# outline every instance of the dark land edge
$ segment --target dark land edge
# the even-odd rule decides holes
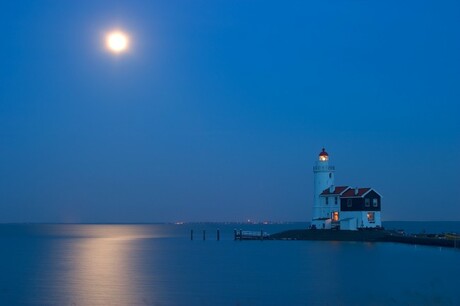
[[[367,229],[367,230],[352,231],[346,230],[323,230],[302,229],[298,230],[290,230],[270,235],[270,239],[277,240],[299,240],[322,241],[346,241],[369,242],[390,242],[420,245],[435,246],[460,248],[460,239],[448,239],[441,234],[408,235],[402,234],[392,231]]]

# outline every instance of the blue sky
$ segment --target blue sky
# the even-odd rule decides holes
[[[459,185],[460,127],[458,117],[460,113],[460,4],[455,1],[391,1],[377,2],[355,1],[123,1],[44,1],[4,1],[0,3],[0,25],[2,29],[0,56],[0,222],[127,222],[271,220],[310,221],[313,195],[313,164],[322,147],[326,147],[337,170],[337,184],[376,188],[383,196],[383,220],[460,220],[460,206],[454,198]],[[103,33],[114,28],[121,28],[131,34],[132,48],[126,55],[114,56],[103,49]]]

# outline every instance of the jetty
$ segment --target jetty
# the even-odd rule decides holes
[[[250,231],[236,230],[235,228],[234,233],[234,240],[268,240],[273,238],[267,233],[263,231]]]

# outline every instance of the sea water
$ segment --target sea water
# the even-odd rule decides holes
[[[271,233],[294,228],[305,228],[308,224],[256,225],[224,224],[157,224],[121,225],[103,224],[0,224],[0,305],[300,305],[460,305],[460,250],[456,249],[388,243],[332,242],[310,241],[233,241],[233,229],[265,231]],[[409,228],[413,231],[438,231],[460,232],[460,222],[440,223],[386,223],[386,227]],[[189,235],[194,229],[194,241]],[[217,229],[221,231],[217,242]],[[203,241],[203,229],[206,237]]]

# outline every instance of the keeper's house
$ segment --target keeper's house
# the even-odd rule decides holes
[[[356,188],[348,186],[334,186],[334,177],[335,167],[329,164],[329,154],[323,149],[319,156],[319,159],[314,167],[314,192],[313,215],[311,225],[312,228],[323,229],[330,229],[334,228],[344,230],[356,230],[364,228],[376,228],[381,227],[381,201],[382,197],[378,192],[371,188]]]

